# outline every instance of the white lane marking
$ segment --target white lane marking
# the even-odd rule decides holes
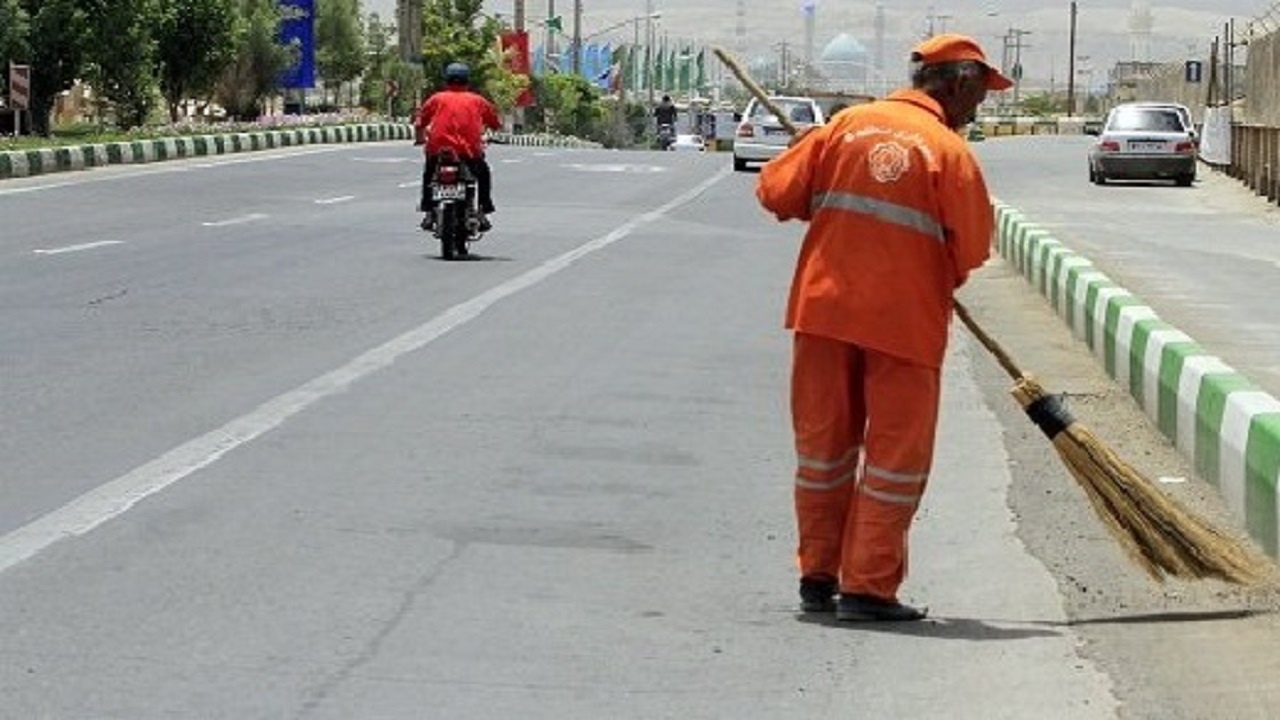
[[[422,183],[421,180],[416,180],[418,181],[399,183],[398,188],[420,187]]]
[[[586,256],[610,246],[694,199],[733,172],[727,167],[699,185],[655,210],[636,216],[605,235],[592,240],[448,310],[416,328],[353,359],[349,363],[274,398],[217,429],[189,441],[119,477],[81,495],[65,505],[0,537],[0,574],[29,559],[60,540],[80,536],[121,515],[146,498],[217,462],[222,456],[258,438],[326,398],[345,392],[355,383],[391,366],[402,357],[417,351],[477,317],[502,300],[541,283]]]
[[[267,214],[257,213],[253,213],[244,216],[218,221],[202,222],[203,227],[223,227],[248,223],[267,218]]]
[[[192,168],[207,169],[225,166],[277,160],[306,155],[337,152],[351,148],[341,146],[303,149],[279,149],[247,153],[250,157],[228,156],[223,160],[210,161],[206,158],[224,156],[205,156],[205,159],[174,160],[144,164],[125,163],[108,165],[71,173],[59,173],[64,178],[55,181],[0,188],[0,196],[20,194],[71,187],[92,183],[117,181],[158,174],[185,172]],[[4,182],[6,184],[34,180],[37,176],[25,178],[13,178]]]
[[[313,202],[319,205],[325,205],[336,204],[350,201],[355,199],[355,196],[351,195],[341,196],[323,199],[318,199]]]
[[[108,246],[125,244],[123,241],[112,240],[110,241],[101,241],[47,249],[37,249],[33,250],[33,254],[54,255],[77,252]]]

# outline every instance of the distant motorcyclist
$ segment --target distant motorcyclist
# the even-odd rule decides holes
[[[653,111],[656,126],[655,130],[659,145],[665,150],[675,139],[675,127],[678,114],[678,110],[669,95],[664,95]]]
[[[496,210],[492,200],[491,170],[484,156],[484,129],[500,129],[501,123],[497,109],[491,102],[470,89],[470,72],[466,63],[454,62],[447,65],[444,72],[446,88],[425,98],[414,121],[416,130],[424,139],[425,160],[422,189],[421,209],[426,213],[422,225],[424,229],[430,229],[434,220],[429,193],[429,187],[441,152],[452,151],[468,167],[478,183],[480,217],[479,226],[482,231],[488,231],[492,226],[487,216]]]
[[[678,112],[677,108],[669,95],[664,95],[659,103],[654,109],[653,113],[657,127],[660,128],[665,125],[674,127],[676,123]]]

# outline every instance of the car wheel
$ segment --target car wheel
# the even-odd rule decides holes
[[[1106,184],[1107,180],[1101,171],[1094,171],[1093,176],[1093,182],[1097,185],[1101,186]]]
[[[1177,185],[1181,187],[1191,187],[1195,179],[1195,174],[1187,174],[1178,177],[1176,180]]]
[[[735,171],[741,172],[747,170],[747,161],[735,156],[733,160],[733,166]]]

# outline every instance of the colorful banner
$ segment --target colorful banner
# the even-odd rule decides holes
[[[507,67],[513,74],[523,76],[528,79],[532,70],[529,48],[529,39],[527,31],[503,32],[500,36],[500,42],[507,63]],[[516,106],[521,107],[527,107],[533,105],[535,100],[531,87],[525,87],[516,100]]]
[[[276,0],[283,16],[278,37],[283,44],[291,45],[297,50],[297,62],[281,74],[280,87],[287,89],[298,89],[313,88],[315,84],[315,45],[314,38],[315,16],[314,8],[315,0]]]

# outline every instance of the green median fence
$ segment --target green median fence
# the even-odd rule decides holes
[[[413,138],[412,127],[401,123],[372,123],[356,125],[269,130],[260,132],[186,136],[158,139],[6,152],[0,153],[0,180],[91,168],[117,164],[141,164],[177,159],[222,155],[304,145],[409,140]]]
[[[1111,377],[1127,390],[1162,431],[1193,464],[1198,474],[1217,487],[1228,507],[1243,523],[1250,535],[1273,557],[1280,557],[1280,515],[1277,504],[1277,487],[1280,483],[1280,402],[1176,328],[1161,319],[1154,310],[1052,236],[1050,232],[1011,207],[997,202],[997,251],[1041,293],[1076,336],[1086,344]]]

